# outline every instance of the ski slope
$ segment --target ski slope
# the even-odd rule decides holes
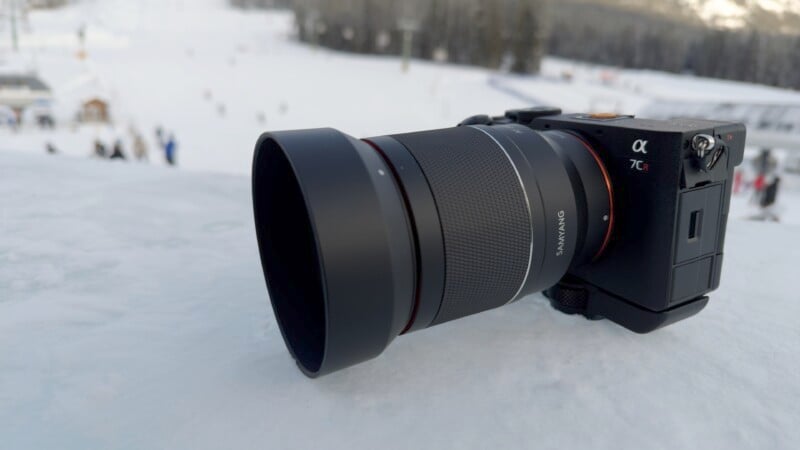
[[[680,76],[647,71],[620,70],[551,58],[545,59],[542,76],[516,77],[478,68],[414,61],[408,74],[401,72],[399,58],[344,54],[303,45],[292,39],[293,19],[290,13],[230,10],[224,0],[118,0],[84,1],[57,10],[31,12],[29,29],[20,35],[21,53],[13,54],[6,40],[0,40],[0,71],[33,69],[54,88],[59,129],[45,132],[29,128],[14,134],[0,128],[0,150],[43,152],[46,142],[52,142],[63,154],[87,156],[96,137],[110,143],[119,137],[130,152],[129,126],[137,128],[149,139],[152,161],[161,163],[152,132],[157,125],[175,133],[179,143],[178,158],[182,169],[248,174],[254,139],[264,130],[331,126],[358,137],[452,126],[468,116],[483,113],[496,114],[535,103],[556,105],[569,112],[608,111],[637,114],[664,100],[714,103],[731,102],[800,104],[799,92],[740,83]],[[95,95],[110,100],[114,126],[68,127],[81,101]],[[78,60],[77,29],[86,25],[86,60]]]
[[[31,13],[29,30],[22,29],[19,55],[0,40],[0,72],[34,68],[54,88],[57,130],[0,130],[0,449],[69,449],[548,448],[670,449],[681,448],[798,449],[800,414],[798,298],[793,281],[800,252],[800,179],[787,177],[778,201],[783,224],[730,220],[722,285],[701,315],[650,335],[638,336],[607,322],[592,322],[555,313],[540,294],[492,311],[398,338],[382,356],[367,363],[311,382],[293,367],[268,304],[253,231],[248,174],[254,141],[263,130],[333,126],[358,137],[452,125],[471,114],[500,112],[535,102],[558,105],[569,111],[604,110],[638,113],[659,100],[800,104],[800,93],[771,88],[641,71],[619,71],[555,59],[546,59],[541,77],[514,77],[482,69],[413,61],[409,73],[401,73],[398,58],[356,56],[307,47],[292,40],[289,14],[229,11],[222,0],[85,0],[60,10]],[[87,158],[93,139],[122,140],[130,151],[129,126],[143,131],[151,146],[150,164],[128,164]],[[112,101],[112,126],[69,126],[80,100],[95,94]],[[180,170],[163,168],[152,134],[158,124],[177,135]],[[75,32],[82,23],[87,25],[87,60],[78,60]],[[734,217],[751,213],[747,195],[733,199]],[[44,143],[53,141],[61,155],[44,156]]]
[[[761,86],[645,71],[621,70],[552,58],[545,59],[541,76],[513,76],[478,68],[414,61],[408,74],[401,72],[399,58],[352,55],[304,46],[292,39],[293,19],[288,12],[232,11],[223,0],[81,1],[59,10],[32,12],[20,35],[20,54],[12,52],[7,41],[0,39],[0,73],[34,69],[54,90],[57,129],[42,131],[30,125],[15,133],[0,127],[0,151],[43,152],[49,141],[64,155],[86,158],[96,138],[110,145],[119,138],[130,157],[132,145],[130,127],[142,133],[149,144],[151,165],[164,165],[153,131],[159,125],[178,140],[178,165],[185,170],[248,175],[254,142],[262,131],[331,126],[358,137],[453,126],[467,116],[482,113],[499,114],[505,110],[537,104],[558,105],[568,112],[601,111],[654,115],[660,106],[679,104],[758,103],[800,105],[800,93]],[[71,125],[81,102],[96,95],[110,101],[113,125]],[[787,174],[779,200],[782,220],[800,224],[800,179]],[[86,60],[76,58],[79,47],[76,32],[84,24],[86,28]],[[736,201],[735,217],[749,217],[757,212],[747,201]]]
[[[248,177],[205,174],[66,157],[0,152],[0,447],[4,449],[279,449],[350,448],[354,449],[539,448],[675,449],[680,448],[794,449],[800,445],[800,412],[798,299],[794,280],[800,249],[797,226],[731,220],[722,285],[701,315],[649,335],[636,335],[605,321],[593,322],[555,312],[539,294],[495,310],[398,338],[378,359],[316,380],[307,379],[295,368],[283,344],[268,302],[256,248]]]

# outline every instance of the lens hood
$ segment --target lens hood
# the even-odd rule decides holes
[[[415,271],[412,236],[400,189],[385,162],[369,145],[333,129],[325,129],[264,133],[257,142],[253,162],[252,190],[258,247],[272,305],[285,342],[304,374],[315,377],[370,359],[381,353],[409,322],[414,301]]]

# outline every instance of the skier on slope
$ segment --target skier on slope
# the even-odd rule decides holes
[[[161,150],[163,150],[165,146],[165,133],[163,128],[161,125],[157,125],[154,132],[155,133],[156,141]]]
[[[174,134],[170,134],[167,140],[164,145],[165,159],[169,165],[176,165],[176,154],[177,144],[175,139]]]
[[[106,148],[104,144],[98,139],[97,138],[94,142],[94,156],[98,157],[99,158],[106,158],[107,154]]]
[[[131,133],[133,137],[133,149],[134,157],[139,161],[148,161],[148,153],[147,146],[142,135],[137,131],[132,129]]]
[[[753,200],[757,203],[760,208],[759,213],[752,217],[756,220],[773,221],[778,222],[780,218],[776,210],[776,202],[781,180],[778,174],[778,167],[777,160],[772,154],[771,149],[763,149],[760,154],[753,162],[757,174],[753,183],[754,195]]]
[[[120,159],[124,160],[126,159],[124,154],[122,150],[122,144],[121,140],[117,139],[115,142],[112,153],[109,157],[109,159]]]

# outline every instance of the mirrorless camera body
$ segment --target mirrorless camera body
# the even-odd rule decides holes
[[[610,179],[614,218],[608,243],[601,256],[590,263],[571,268],[568,273],[557,285],[544,291],[555,308],[569,314],[580,313],[591,319],[606,318],[635,332],[645,333],[693,315],[705,307],[709,299],[706,294],[719,287],[723,255],[723,250],[734,168],[743,161],[746,130],[743,124],[690,119],[646,120],[617,114],[579,114],[561,115],[559,110],[547,108],[508,111],[503,117],[475,116],[465,121],[463,125],[481,123],[488,125],[518,123],[536,130],[567,130],[575,133],[588,142],[602,161]]]

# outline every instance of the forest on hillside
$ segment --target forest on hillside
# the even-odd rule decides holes
[[[402,52],[404,33],[411,32],[410,52],[413,56],[426,59],[499,68],[503,67],[515,72],[536,73],[545,48],[547,31],[543,22],[548,1],[542,0],[408,0],[401,2],[378,0],[294,0],[293,7],[296,13],[299,36],[301,40],[336,49],[364,53],[397,54]]]
[[[288,7],[295,10],[297,33],[300,40],[338,50],[374,54],[400,54],[405,50],[415,57],[445,62],[475,65],[521,73],[536,73],[545,54],[587,62],[629,68],[648,69],[749,82],[800,89],[800,36],[745,29],[719,29],[688,22],[662,14],[649,13],[646,9],[633,9],[603,2],[594,3],[582,0],[405,0],[401,2],[388,0],[231,0],[235,5],[249,7]]]
[[[647,69],[750,82],[800,90],[800,36],[765,32],[748,29],[720,29],[691,24],[664,16],[655,16],[639,11],[628,10],[608,5],[592,4],[570,0],[560,0],[553,3],[548,21],[550,27],[546,54],[584,61],[628,68]]]

